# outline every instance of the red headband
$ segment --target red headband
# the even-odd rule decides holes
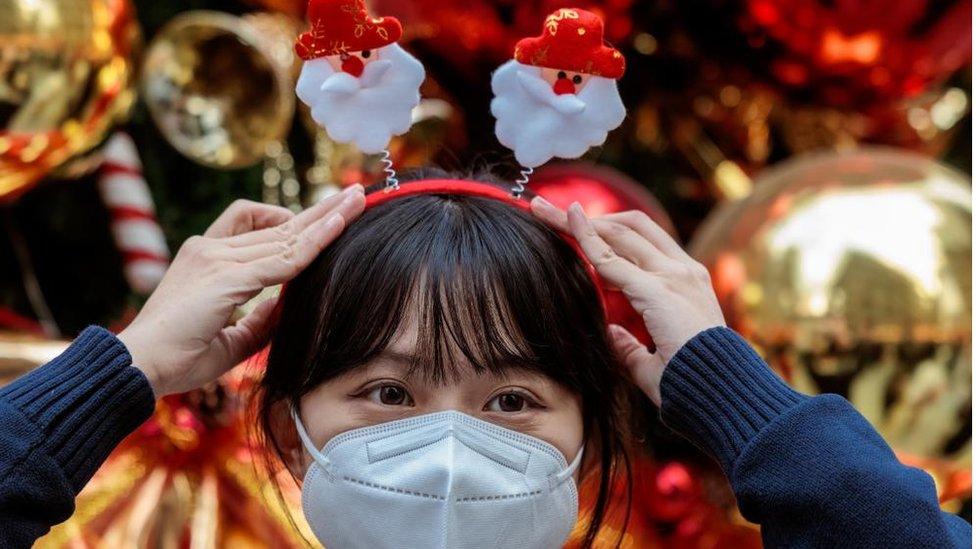
[[[496,200],[509,204],[531,214],[530,199],[514,196],[511,191],[490,183],[467,180],[441,179],[426,179],[399,183],[397,188],[387,187],[372,191],[366,195],[365,210],[397,198],[425,194],[449,194],[482,197]],[[597,291],[602,309],[607,314],[607,304],[604,287],[596,270],[585,255],[577,242],[572,236],[563,235],[565,239],[578,255],[581,260],[590,279]]]

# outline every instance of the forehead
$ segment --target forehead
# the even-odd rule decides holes
[[[451,319],[437,330],[436,318],[429,309],[429,304],[425,307],[422,299],[413,299],[386,348],[380,351],[376,361],[404,368],[410,377],[418,377],[441,384],[473,377],[503,378],[531,376],[546,377],[534,368],[526,367],[530,360],[520,349],[519,343],[524,343],[511,322],[502,321],[503,314],[496,313],[496,321],[484,336],[496,340],[495,346],[500,346],[511,353],[512,360],[485,364],[490,353],[481,347],[476,328],[464,319],[465,314],[446,316]]]

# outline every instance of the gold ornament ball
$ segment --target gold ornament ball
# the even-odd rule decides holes
[[[692,243],[691,250],[713,273],[713,282],[729,324],[745,335],[789,383],[805,394],[836,393],[845,396],[875,426],[906,463],[925,465],[940,484],[959,481],[958,470],[970,471],[971,437],[967,427],[971,404],[971,182],[967,176],[921,155],[888,148],[868,148],[846,153],[825,153],[800,157],[762,172],[748,198],[722,206],[707,220]],[[926,464],[947,473],[941,476]]]
[[[0,4],[0,202],[11,201],[52,170],[99,144],[113,125],[127,114],[134,100],[133,79],[133,61],[141,40],[131,4],[126,0],[8,0]]]

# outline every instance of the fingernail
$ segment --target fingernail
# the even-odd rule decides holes
[[[364,199],[364,194],[361,192],[351,192],[346,195],[341,203],[340,207],[345,207],[350,205],[355,201]]]
[[[554,205],[542,196],[536,196],[533,200],[540,206],[549,209],[555,209]]]
[[[569,209],[571,212],[575,212],[575,215],[580,219],[582,224],[586,227],[592,227],[592,222],[585,212],[583,208],[579,202],[574,202]]]

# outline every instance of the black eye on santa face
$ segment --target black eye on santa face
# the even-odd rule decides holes
[[[567,73],[564,71],[559,71],[557,76],[559,80],[560,79],[564,79],[567,78]]]
[[[573,76],[572,80],[574,84],[578,85],[582,83],[583,79],[581,75],[578,74]]]
[[[372,54],[371,50],[363,50],[361,53],[361,57],[365,59],[368,59]]]

